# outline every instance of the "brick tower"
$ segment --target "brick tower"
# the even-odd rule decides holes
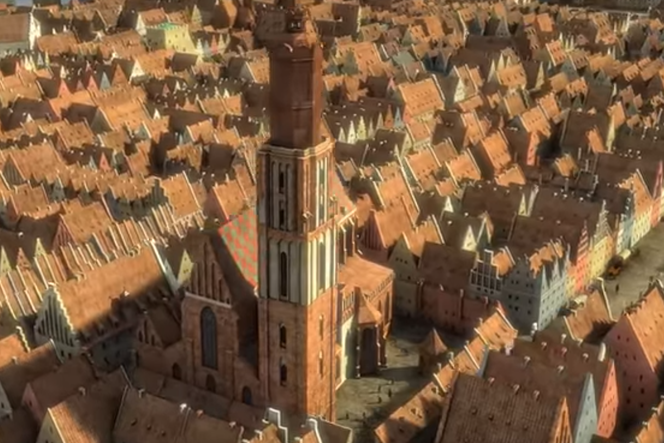
[[[333,141],[322,139],[320,132],[322,108],[322,50],[302,12],[291,6],[288,11],[287,30],[270,51],[270,118],[271,140],[260,149],[258,159],[259,313],[259,373],[264,396],[269,406],[277,408],[289,417],[299,420],[311,415],[334,419],[336,369],[335,365],[337,309],[336,292],[337,269],[336,234],[336,206],[329,190],[330,175],[334,170]]]

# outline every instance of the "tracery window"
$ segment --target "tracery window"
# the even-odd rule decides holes
[[[212,369],[217,369],[217,322],[215,314],[210,307],[206,307],[201,311],[200,318],[201,350],[202,362],[202,366]]]

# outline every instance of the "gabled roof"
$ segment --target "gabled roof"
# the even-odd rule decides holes
[[[494,381],[490,381],[470,375],[459,374],[448,397],[441,422],[436,443],[483,442],[483,443],[552,442],[558,428],[562,413],[567,409],[565,398],[548,397],[540,393],[521,390],[515,391],[512,386]]]

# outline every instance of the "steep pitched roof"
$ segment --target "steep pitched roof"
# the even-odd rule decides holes
[[[420,345],[420,350],[428,355],[433,356],[438,356],[444,354],[448,349],[445,345],[441,339],[439,333],[433,328],[429,333],[425,339]]]
[[[0,340],[0,383],[5,391],[12,407],[19,407],[25,387],[28,383],[45,374],[49,373],[60,365],[54,348],[51,342],[29,352],[17,333]]]
[[[522,390],[515,391],[511,386],[464,374],[459,374],[449,395],[441,422],[436,443],[481,442],[485,443],[552,442],[552,438],[556,433],[561,413],[566,410],[565,398],[547,397],[541,394]]]
[[[256,213],[254,208],[250,208],[219,228],[218,232],[220,236],[240,271],[248,283],[255,287],[258,282],[258,248],[257,225]]]

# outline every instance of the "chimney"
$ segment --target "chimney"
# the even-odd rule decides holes
[[[188,409],[187,404],[183,403],[179,405],[179,410],[181,414],[185,412]]]
[[[78,388],[78,391],[81,396],[85,396],[86,394],[86,388],[81,386],[81,387]]]
[[[561,349],[561,353],[562,357],[565,357],[567,352],[567,348],[566,347],[562,347]]]
[[[510,356],[513,348],[513,345],[511,344],[507,344],[504,348],[504,354],[509,356],[509,354]]]
[[[530,361],[530,357],[529,356],[525,356],[523,359],[524,362],[524,366],[527,366]]]
[[[512,387],[513,391],[515,394],[519,391],[520,387],[518,384],[514,384]]]
[[[547,346],[547,342],[543,341],[542,341],[540,345],[542,350],[545,350]]]
[[[145,393],[144,389],[140,389],[139,388],[138,393],[139,398],[143,398],[144,397],[144,393]]]
[[[538,399],[540,395],[540,391],[536,390],[533,392],[533,396],[536,401]]]
[[[12,356],[12,359],[11,357],[13,364],[18,364],[18,358],[16,356]]]
[[[582,356],[584,361],[588,361],[589,357],[590,356],[586,353],[582,353],[584,354]]]
[[[557,370],[560,375],[564,370],[564,366],[561,365],[557,367]]]
[[[495,382],[495,378],[493,377],[489,377],[487,380],[490,386]]]
[[[561,344],[564,344],[567,337],[567,335],[563,333],[562,335],[561,333]]]

